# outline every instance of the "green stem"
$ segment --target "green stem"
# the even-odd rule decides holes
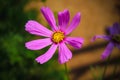
[[[71,80],[69,79],[69,75],[67,67],[67,63],[64,64],[65,68],[65,71],[67,76],[67,80]]]
[[[104,68],[103,75],[102,76],[102,80],[104,79],[107,68],[107,66],[109,62],[111,54],[110,54],[107,60],[107,62]]]

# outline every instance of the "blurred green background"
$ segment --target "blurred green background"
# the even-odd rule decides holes
[[[38,14],[39,14],[36,10],[32,9],[26,12],[24,10],[25,5],[31,0],[0,0],[0,38],[0,45],[1,43],[0,50],[0,80],[63,80],[65,79],[64,74],[64,69],[61,68],[60,63],[59,65],[56,59],[56,55],[48,62],[42,65],[38,64],[34,59],[40,55],[40,53],[43,53],[48,49],[46,48],[39,51],[31,51],[26,49],[25,46],[25,42],[35,39],[37,38],[25,31],[24,27],[26,22],[31,19],[36,20]],[[45,3],[46,0],[41,0],[41,2]]]

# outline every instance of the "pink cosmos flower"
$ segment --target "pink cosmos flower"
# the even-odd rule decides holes
[[[43,26],[37,22],[33,20],[29,20],[26,24],[25,26],[25,30],[29,32],[31,34],[42,36],[46,37],[43,39],[34,40],[29,42],[25,43],[26,48],[32,50],[39,50],[46,47],[47,46],[51,45],[51,46],[48,50],[47,52],[40,56],[35,59],[38,63],[42,64],[46,62],[50,59],[51,59],[57,48],[58,46],[58,59],[61,64],[65,63],[66,62],[70,59],[72,58],[72,52],[67,48],[66,44],[69,44],[76,48],[81,48],[83,43],[83,38],[73,37],[67,37],[67,35],[71,33],[78,25],[80,21],[80,13],[77,13],[70,24],[69,26],[68,23],[70,19],[70,15],[68,10],[64,10],[64,11],[58,13],[58,25],[56,25],[56,22],[52,11],[47,7],[42,7],[41,10],[42,13],[45,18],[51,27],[52,29],[52,31]]]
[[[114,23],[112,27],[108,27],[107,29],[109,33],[109,35],[97,35],[93,37],[92,41],[94,41],[98,38],[101,38],[106,40],[110,42],[109,43],[106,48],[104,52],[103,52],[101,57],[103,58],[101,59],[104,59],[108,57],[111,53],[113,49],[115,46],[119,49],[120,49],[120,25],[118,23]]]

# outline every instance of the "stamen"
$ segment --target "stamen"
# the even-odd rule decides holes
[[[63,32],[59,31],[55,31],[57,32],[54,32],[52,36],[52,40],[54,43],[58,43],[64,40],[65,36]]]

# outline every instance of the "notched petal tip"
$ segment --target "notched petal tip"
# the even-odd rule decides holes
[[[61,64],[63,64],[71,60],[72,56],[67,59],[60,59],[57,61]]]
[[[25,26],[25,30],[28,31],[30,27],[29,27],[33,22],[33,20],[30,20],[26,22]]]
[[[69,13],[69,11],[70,10],[66,9],[65,8],[64,13]]]
[[[30,50],[39,50],[52,44],[51,39],[49,38],[44,38],[46,39],[41,39],[30,41],[25,43],[25,47]]]
[[[73,18],[70,24],[66,30],[65,31],[66,34],[68,35],[69,34],[79,25],[81,18],[80,12],[76,14]]]
[[[76,48],[76,49],[80,49],[83,45],[84,41],[84,39],[79,37],[69,37],[67,38],[66,39],[66,43],[67,43]]]
[[[62,64],[68,61],[72,58],[72,53],[67,47],[65,44],[66,43],[61,43],[59,46],[59,54],[58,52],[59,56],[58,60],[60,64]]]
[[[58,13],[58,24],[60,29],[64,31],[68,25],[70,18],[70,14],[68,10],[66,8],[65,10]]]
[[[40,64],[43,64],[45,62],[41,62],[38,57],[37,59],[36,57],[35,61]]]
[[[31,42],[26,42],[25,45],[26,48],[30,50],[36,50],[32,48],[31,49],[30,43]]]
[[[25,25],[25,30],[31,34],[39,36],[50,37],[52,32],[53,31],[51,31],[42,25],[38,22],[33,20],[29,20]]]
[[[53,44],[49,49],[47,52],[42,55],[41,55],[35,59],[38,63],[42,64],[50,60],[55,52],[57,48],[57,45]]]
[[[47,7],[43,7],[39,10],[41,10],[41,12],[46,10],[47,9],[51,9]]]
[[[27,43],[26,41],[25,46],[28,50],[28,42]]]
[[[46,20],[49,24],[52,29],[53,31],[54,29],[54,31],[58,29],[57,25],[56,27],[56,22],[54,16],[54,15],[50,8],[46,7],[42,7],[41,10],[42,13]]]
[[[27,24],[37,22],[34,20],[29,20],[25,23]]]
[[[59,60],[59,63],[62,64],[63,64],[69,61],[70,59],[62,61]]]
[[[31,31],[33,24],[34,26],[37,22],[33,20],[31,20],[27,21],[27,23],[25,25],[25,30],[29,32]]]

